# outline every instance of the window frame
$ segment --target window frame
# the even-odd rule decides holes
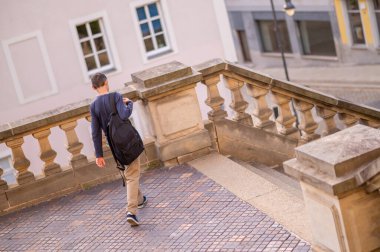
[[[344,0],[346,1],[343,1],[345,6],[345,10],[347,18],[347,26],[350,33],[350,37],[351,43],[352,46],[360,48],[368,46],[367,45],[367,40],[364,28],[363,19],[361,12],[361,2],[360,4],[359,0],[355,0],[358,4],[358,9],[356,10],[349,10],[348,1],[349,0]],[[359,14],[364,39],[364,43],[355,43],[354,38],[354,33],[351,21],[350,14],[353,13]]]
[[[162,57],[172,55],[178,53],[175,38],[166,0],[135,0],[130,3],[130,8],[137,38],[143,61],[143,63],[148,63],[156,59],[161,59]],[[162,27],[165,40],[167,46],[153,50],[149,52],[146,51],[144,41],[144,37],[140,28],[141,23],[148,23],[150,31],[153,31],[152,22],[149,14],[146,19],[142,21],[139,21],[136,9],[143,6],[147,15],[148,13],[147,6],[152,3],[156,3],[159,14],[159,18]],[[151,37],[156,36],[151,34]],[[155,40],[151,39],[153,40],[155,44]],[[154,20],[157,18],[153,18]]]
[[[372,30],[374,34],[376,34],[378,35],[374,37],[375,41],[375,44],[378,49],[380,49],[380,21],[377,20],[377,15],[379,15],[380,17],[380,4],[378,9],[375,8],[375,1],[377,0],[372,0],[371,3],[370,5],[369,3],[369,7],[370,9],[371,7],[373,16],[370,21],[374,23],[373,28]]]
[[[274,26],[274,21],[273,19],[259,18],[255,18],[254,20],[256,28],[257,28],[257,34],[259,35],[258,40],[260,46],[260,50],[262,54],[281,54],[281,49],[279,48],[279,51],[267,51],[266,52],[264,43],[263,38],[262,30],[260,26],[260,22],[272,22]],[[291,41],[287,23],[285,19],[278,19],[277,17],[277,22],[278,28],[280,28],[279,24],[280,22],[284,22],[287,32],[287,38],[289,42],[289,47],[290,51],[286,51],[284,45],[281,46],[283,46],[284,54],[288,55],[292,55],[294,54]],[[274,43],[277,44],[277,36],[275,32],[274,33],[275,39]],[[286,35],[282,34],[281,33],[281,37],[285,39],[284,36]],[[279,47],[280,46],[278,44],[277,47]]]
[[[82,71],[84,80],[87,84],[90,80],[91,75],[97,72],[102,72],[106,73],[108,72],[117,73],[121,72],[120,62],[118,56],[117,48],[116,48],[112,33],[108,16],[105,10],[97,13],[74,19],[69,21],[75,47]],[[100,37],[98,36],[90,35],[89,30],[89,23],[96,20],[99,20],[99,25],[101,29],[101,33],[105,44],[107,53],[109,58],[110,64],[108,65],[90,70],[88,70],[85,60],[85,56],[83,53],[81,46],[81,42],[86,41],[90,41],[92,48],[96,48],[93,37]],[[79,35],[77,31],[77,26],[83,25],[85,23],[87,32],[89,36],[85,38],[79,38]],[[94,57],[97,64],[98,57]],[[98,54],[98,52],[91,53],[94,55]]]

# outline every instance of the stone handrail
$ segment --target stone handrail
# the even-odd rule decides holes
[[[210,120],[226,117],[226,112],[221,110],[225,99],[220,97],[217,85],[220,81],[220,74],[226,79],[226,87],[232,91],[232,103],[230,106],[235,112],[234,120],[259,128],[271,128],[275,123],[270,119],[272,112],[267,103],[266,96],[271,93],[274,103],[279,107],[279,116],[276,120],[278,133],[284,135],[297,137],[298,131],[301,131],[301,142],[307,142],[319,137],[315,132],[318,126],[311,111],[315,108],[318,116],[322,118],[324,123],[324,132],[322,132],[322,137],[338,131],[334,118],[336,114],[346,127],[352,126],[359,122],[362,124],[376,128],[380,128],[380,110],[363,105],[359,105],[336,97],[319,92],[304,86],[289,82],[276,79],[248,68],[218,59],[199,64],[193,68],[202,73],[203,77],[202,83],[207,86],[208,96],[206,103],[212,108],[208,115]],[[256,107],[252,114],[253,119],[244,112],[247,107],[247,102],[243,98],[240,91],[244,84],[247,86],[248,94],[253,97]],[[296,118],[292,112],[290,103],[293,100],[300,119],[298,130],[294,125]]]
[[[247,126],[263,130],[297,140],[300,145],[320,137],[317,133],[318,124],[314,119],[315,114],[322,118],[324,125],[323,136],[339,131],[334,118],[336,113],[347,128],[359,122],[375,128],[380,127],[380,110],[356,104],[289,82],[279,80],[245,67],[219,59],[215,59],[190,68],[180,63],[174,62],[133,74],[131,83],[128,83],[126,88],[120,91],[125,96],[133,100],[141,99],[149,110],[151,123],[154,127],[154,138],[151,144],[152,148],[146,151],[156,157],[158,152],[160,160],[167,164],[173,164],[180,161],[184,162],[198,155],[206,153],[211,144],[201,119],[195,91],[195,86],[199,81],[207,87],[207,97],[206,104],[212,109],[208,113],[208,117],[211,123],[229,117],[224,108],[224,100],[219,94],[218,84],[222,82],[221,75],[225,86],[231,93],[232,102],[229,106],[233,111],[232,120]],[[40,158],[44,163],[44,178],[65,173],[59,165],[54,162],[57,155],[56,151],[52,148],[48,138],[51,133],[50,129],[57,126],[65,132],[67,143],[67,150],[71,154],[70,163],[73,168],[89,165],[88,158],[81,153],[83,145],[80,141],[75,130],[78,120],[84,118],[90,122],[89,108],[90,100],[85,100],[78,103],[67,105],[52,111],[16,122],[0,126],[0,144],[5,143],[12,153],[13,165],[18,172],[16,178],[18,183],[16,189],[37,180],[32,172],[28,171],[31,162],[26,158],[23,148],[24,137],[32,135],[39,142],[40,152]],[[251,115],[246,112],[249,102],[244,99],[241,91],[244,85],[255,103],[255,108]],[[10,189],[6,182],[0,179],[0,210],[8,208],[1,205],[2,198],[7,198],[4,192]],[[268,96],[272,97],[279,110],[279,116],[273,121],[273,111],[267,100]],[[296,118],[292,110],[291,101],[293,101],[300,119],[298,129],[295,124]],[[184,115],[173,101],[178,101],[189,112]],[[161,119],[159,113],[164,109],[170,118]],[[182,120],[182,124],[177,124],[176,120],[179,116]],[[174,124],[164,128],[165,123]],[[0,166],[0,177],[4,171]],[[82,176],[89,176],[84,171]]]

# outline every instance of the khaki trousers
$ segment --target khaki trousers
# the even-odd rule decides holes
[[[137,214],[137,209],[139,203],[140,205],[143,201],[143,195],[140,190],[140,186],[139,182],[140,176],[140,160],[138,156],[125,170],[124,173],[126,179],[127,199],[128,203],[127,204],[127,211],[130,212],[135,215]]]

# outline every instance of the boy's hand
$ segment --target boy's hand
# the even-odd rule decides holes
[[[127,98],[123,98],[123,101],[125,104],[129,101],[131,100]]]
[[[100,158],[96,158],[96,163],[98,167],[103,168],[104,168],[106,164],[104,158],[102,157],[98,157]]]

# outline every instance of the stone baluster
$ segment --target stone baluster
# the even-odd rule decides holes
[[[321,106],[316,106],[317,115],[322,118],[325,126],[324,130],[322,132],[322,136],[325,136],[338,132],[339,130],[336,125],[334,117],[335,116],[337,112],[333,110],[331,110]]]
[[[23,142],[24,144],[24,140],[21,136],[20,138],[13,139],[6,142],[6,144],[10,149],[11,147],[12,155],[13,167],[19,172],[16,176],[17,181],[19,185],[21,185],[35,180],[34,174],[31,172],[27,170],[30,165],[30,161],[26,158],[24,152],[22,148]]]
[[[80,161],[87,163],[87,157],[80,153],[83,147],[83,144],[79,141],[75,128],[77,125],[77,121],[70,121],[72,122],[65,123],[59,126],[65,132],[67,141],[67,149],[71,154],[72,155],[70,159],[72,165]]]
[[[296,121],[296,117],[292,114],[289,104],[290,100],[291,102],[291,97],[280,94],[272,91],[273,97],[273,101],[278,105],[279,109],[279,115],[277,119],[276,120],[278,133],[285,135],[293,136],[297,138],[298,138],[299,135],[297,127],[293,127],[294,122]]]
[[[3,172],[3,168],[0,167],[0,191],[3,190],[7,190],[8,188],[7,182],[1,179],[1,177],[4,171]]]
[[[234,110],[235,112],[233,119],[233,120],[246,125],[252,126],[253,125],[252,116],[245,112],[245,111],[248,106],[248,102],[245,101],[240,90],[243,86],[245,82],[229,77],[226,76],[226,87],[231,91],[232,103],[230,104],[230,108]]]
[[[352,115],[345,113],[338,113],[339,119],[342,120],[346,127],[346,128],[350,127],[354,125],[358,122],[359,119],[356,117]]]
[[[314,119],[311,111],[314,106],[313,104],[301,100],[295,99],[294,98],[295,106],[296,110],[300,112],[301,121],[298,127],[301,131],[302,135],[301,136],[302,141],[306,143],[307,142],[314,140],[320,137],[319,135],[315,133],[315,131],[318,127],[318,125],[315,121]]]
[[[208,112],[208,116],[209,120],[214,121],[228,117],[227,116],[227,112],[221,108],[224,103],[224,100],[220,95],[217,85],[220,81],[220,76],[218,75],[210,78],[208,78],[202,81],[203,84],[206,85],[207,89],[207,98],[205,102],[212,110]]]
[[[268,128],[272,127],[275,123],[269,119],[273,112],[268,106],[266,99],[266,95],[268,94],[269,90],[266,88],[261,87],[256,85],[252,83],[247,82],[247,86],[248,94],[253,97],[254,101],[255,101],[256,107],[253,112],[252,114],[255,118],[254,122],[254,126],[258,128]]]
[[[380,129],[380,121],[371,120],[361,119],[360,118],[360,123],[362,124],[373,128]]]
[[[40,149],[40,157],[43,162],[44,160],[44,167],[43,171],[46,177],[47,176],[52,175],[52,174],[61,172],[62,171],[60,165],[54,162],[54,158],[55,159],[57,155],[56,151],[53,150],[50,144],[48,137],[51,133],[50,129],[47,129],[33,134],[33,137],[37,139],[39,143]]]

